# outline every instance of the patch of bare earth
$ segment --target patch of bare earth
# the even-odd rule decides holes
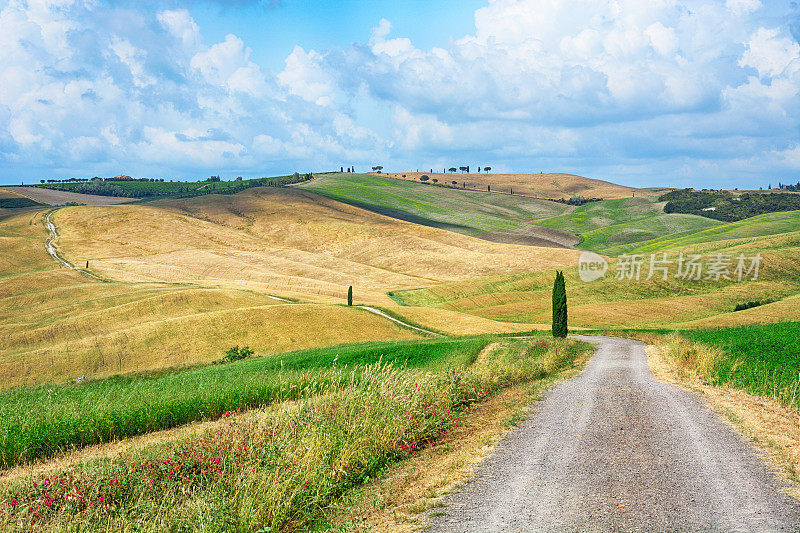
[[[706,383],[696,374],[679,368],[663,354],[661,349],[656,345],[647,347],[648,358],[651,370],[657,379],[703,395],[707,400],[711,408],[717,411],[735,428],[749,438],[772,464],[779,467],[787,479],[791,481],[789,493],[800,500],[800,412],[767,398],[753,396],[743,391],[726,387],[713,386]]]

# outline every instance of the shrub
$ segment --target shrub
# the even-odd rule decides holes
[[[235,346],[230,348],[226,351],[224,356],[222,360],[223,363],[228,363],[245,359],[253,355],[254,351],[247,346],[239,348],[239,346]]]
[[[756,307],[767,304],[772,302],[772,300],[757,300],[736,304],[734,312],[748,309]]]
[[[429,180],[430,179],[429,176],[425,175],[423,175],[420,177],[420,181],[425,182]]]

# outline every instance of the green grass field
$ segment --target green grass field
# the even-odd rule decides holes
[[[484,337],[419,341],[365,343],[303,351],[187,370],[127,375],[82,383],[11,389],[0,393],[0,464],[7,466],[50,456],[64,450],[169,428],[197,420],[217,418],[226,412],[262,406],[273,402],[316,394],[336,377],[326,372],[331,368],[381,363],[392,363],[404,367],[440,370],[446,367],[467,366],[490,340]]]
[[[606,247],[605,252],[611,255],[642,253],[648,253],[664,249],[692,246],[698,244],[710,244],[717,243],[721,246],[726,246],[725,241],[730,241],[738,239],[751,239],[800,231],[800,211],[770,213],[735,222],[714,224],[708,227],[686,233],[670,234],[663,234],[659,237],[630,244]],[[683,215],[665,215],[670,217]]]
[[[747,239],[707,242],[669,250],[669,257],[673,261],[671,275],[664,281],[658,273],[648,281],[649,255],[644,258],[639,280],[616,279],[618,260],[610,261],[607,276],[591,283],[580,281],[576,267],[565,268],[571,326],[593,328],[637,328],[680,327],[684,323],[732,314],[736,304],[753,300],[772,300],[774,306],[800,293],[800,264],[797,259],[800,248],[800,232]],[[398,303],[413,306],[442,308],[501,321],[547,324],[550,320],[550,293],[552,289],[553,272],[538,272],[514,273],[440,284],[424,288],[393,292],[393,296]],[[759,252],[763,258],[758,281],[694,280],[675,279],[676,260],[680,252],[702,254],[705,258],[721,249],[733,257],[740,252],[750,257]],[[746,312],[732,318],[747,317],[757,320],[759,314]]]
[[[800,407],[800,322],[787,322],[774,324],[691,331],[683,331],[679,333],[686,338],[716,347],[722,350],[725,356],[716,361],[707,377],[715,384],[729,386],[742,389],[754,395],[776,398],[783,403],[795,407]]]
[[[667,235],[682,235],[720,226],[720,222],[694,215],[669,214],[663,213],[663,204],[654,198],[626,198],[589,203],[579,207],[571,213],[536,222],[537,225],[578,235],[582,238],[578,247],[606,255],[617,255],[618,248],[637,244]]]
[[[196,435],[155,443],[65,469],[12,479],[0,488],[0,521],[27,529],[75,530],[212,531],[265,531],[306,530],[324,517],[329,506],[350,489],[381,475],[390,464],[410,457],[462,425],[466,408],[505,388],[548,379],[561,370],[573,366],[577,358],[593,348],[586,343],[546,338],[498,341],[494,348],[465,368],[463,352],[450,350],[449,363],[434,371],[427,366],[437,357],[426,359],[424,345],[419,346],[424,368],[397,368],[377,363],[325,374],[340,379],[310,398],[269,411],[233,414]]]
[[[504,194],[461,190],[370,175],[338,174],[317,174],[316,179],[296,186],[329,198],[397,218],[430,226],[443,228],[469,235],[477,235],[485,232],[508,231],[522,226],[531,221],[558,215],[566,209],[565,205],[554,202]]]

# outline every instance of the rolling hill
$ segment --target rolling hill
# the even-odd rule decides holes
[[[498,244],[397,220],[295,189],[255,188],[239,194],[126,205],[63,207],[50,215],[61,235],[56,242],[60,254],[77,266],[89,261],[89,270],[103,281],[58,266],[44,250],[43,209],[11,213],[0,220],[0,354],[0,382],[3,387],[210,362],[220,358],[223,350],[235,344],[251,346],[260,355],[347,342],[414,338],[418,335],[364,310],[342,306],[348,285],[355,286],[356,303],[395,305],[387,291],[519,270],[551,268],[576,261],[577,252]],[[461,323],[475,331],[520,331],[521,327],[465,316]],[[428,316],[426,324],[454,323],[444,312],[441,317]],[[272,295],[298,299],[299,303],[278,302]]]
[[[721,222],[695,215],[669,214],[663,212],[663,203],[653,196],[607,200],[585,204],[566,214],[536,222],[537,225],[577,235],[581,238],[577,247],[612,256],[617,249],[668,235],[673,236],[687,234],[706,229],[721,226]]]
[[[539,246],[570,247],[578,241],[575,237],[564,233],[534,226],[531,222],[561,214],[573,208],[563,204],[515,195],[489,193],[484,191],[471,191],[401,180],[375,175],[333,173],[317,175],[315,179],[296,186],[335,200],[399,219],[477,237],[489,241]]]
[[[489,185],[492,190],[501,193],[508,193],[512,191],[518,194],[549,200],[567,199],[575,195],[591,198],[614,199],[653,195],[654,191],[625,186],[602,180],[594,179],[571,174],[559,173],[500,174],[474,173],[469,174],[449,173],[406,172],[381,174],[392,178],[418,182],[421,176],[426,175],[443,183],[451,184],[455,180],[456,186],[485,191]]]
[[[604,328],[649,327],[654,328],[707,327],[713,324],[746,324],[800,319],[796,298],[800,291],[800,264],[796,261],[800,253],[800,230],[772,235],[763,235],[771,226],[759,217],[686,234],[672,241],[667,239],[662,247],[652,242],[643,259],[641,280],[616,279],[618,260],[611,260],[606,277],[588,284],[579,279],[576,266],[565,270],[570,306],[570,323],[572,327]],[[457,282],[453,282],[393,294],[398,303],[415,307],[424,306],[471,314],[484,318],[529,323],[547,323],[550,313],[549,294],[552,288],[552,272],[522,272]],[[649,253],[657,250],[676,262],[679,253],[708,255],[722,252],[734,258],[740,253],[752,258],[757,252],[763,257],[759,280],[737,282],[708,280],[694,281],[677,279],[671,275],[665,281],[658,275],[647,281]],[[763,215],[783,220],[783,229],[795,228],[800,212]],[[773,303],[744,311],[733,312],[736,304],[752,300],[767,300]],[[750,237],[734,237],[750,233]]]

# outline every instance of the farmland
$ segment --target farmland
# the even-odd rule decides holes
[[[231,195],[116,206],[78,206],[62,208],[51,215],[60,235],[56,243],[60,253],[72,263],[88,269],[96,278],[59,268],[44,250],[45,231],[39,210],[11,214],[0,221],[2,269],[0,276],[3,314],[0,365],[3,387],[206,363],[218,359],[223,349],[236,344],[249,344],[259,356],[347,342],[415,338],[415,333],[360,309],[343,307],[347,286],[355,286],[356,303],[394,306],[386,291],[518,269],[546,268],[570,261],[576,254],[569,250],[546,252],[534,247],[516,247],[475,240],[453,233],[399,221],[319,197],[309,192],[262,187]],[[465,317],[461,333],[518,331],[518,326]],[[441,317],[427,316],[433,328]],[[417,250],[427,250],[427,257],[420,261]],[[283,303],[272,296],[300,301]]]
[[[497,235],[521,229],[536,230],[529,222],[563,213],[568,208],[563,204],[512,195],[460,190],[453,187],[442,187],[372,175],[350,174],[325,174],[298,186],[329,198],[400,219],[478,237],[491,238]],[[569,236],[542,233],[531,235],[544,241],[552,240],[558,244],[570,244]]]
[[[175,528],[187,523],[214,529],[233,523],[253,529],[299,527],[314,520],[335,497],[394,462],[410,456],[459,425],[465,408],[504,388],[520,382],[540,380],[570,366],[590,347],[583,342],[546,340],[504,341],[503,349],[490,350],[485,357],[465,366],[464,353],[441,351],[442,357],[418,361],[420,368],[398,368],[382,365],[360,365],[357,355],[351,358],[352,369],[323,368],[315,377],[313,394],[305,403],[280,409],[226,416],[219,424],[187,438],[151,445],[117,457],[98,459],[87,468],[45,474],[32,480],[21,478],[11,482],[0,500],[14,494],[14,501],[24,504],[0,507],[0,517],[11,521],[55,527],[65,524],[137,524],[148,529]],[[57,479],[57,490],[48,488],[51,478]],[[260,495],[256,502],[246,497],[247,493]]]
[[[0,210],[0,453],[8,474],[4,487],[35,512],[2,506],[5,520],[37,520],[56,528],[75,518],[84,526],[150,524],[169,529],[199,520],[212,529],[222,523],[293,528],[314,523],[334,499],[449,433],[468,408],[513,385],[538,383],[571,366],[590,348],[574,341],[556,341],[535,331],[549,329],[553,270],[565,271],[571,328],[680,330],[682,342],[697,342],[717,350],[709,382],[775,396],[792,405],[793,345],[775,346],[783,337],[794,337],[800,316],[800,224],[797,212],[768,213],[730,224],[692,215],[668,214],[650,191],[574,206],[516,195],[441,187],[381,176],[336,173],[288,187],[265,187],[122,204]],[[759,279],[739,281],[647,278],[646,264],[638,281],[614,277],[623,253],[762,254]],[[582,248],[611,256],[608,275],[592,284],[580,281],[576,265]],[[46,212],[57,229],[56,250],[79,269],[60,268],[44,249]],[[360,308],[360,304],[378,307],[391,316],[444,335],[436,339]],[[220,364],[225,349],[247,345],[256,352],[249,360]],[[32,485],[56,475],[70,491],[43,493]],[[242,488],[259,491],[270,503],[250,501]],[[508,339],[497,334],[528,333],[534,338]],[[126,510],[127,518],[112,518],[110,507]],[[344,305],[351,285],[356,306]],[[84,501],[73,500],[70,490],[80,490]],[[757,299],[762,305],[733,310]],[[163,513],[163,500],[178,512]],[[115,458],[108,450],[126,450]]]
[[[197,420],[219,418],[224,412],[260,407],[271,403],[315,395],[340,380],[336,373],[330,374],[321,370],[337,366],[369,365],[381,362],[412,368],[442,369],[469,366],[489,340],[481,337],[473,339],[368,343],[294,352],[229,364],[122,376],[53,386],[14,389],[0,393],[2,412],[0,424],[0,461],[5,466],[47,457],[70,449],[173,427]],[[96,405],[96,409],[84,410],[81,405]]]
[[[582,236],[578,247],[604,254],[616,255],[615,250],[668,235],[671,236],[688,234],[722,225],[722,223],[695,215],[667,214],[662,211],[664,203],[651,196],[610,200],[589,203],[579,207],[570,213],[536,222],[538,225]]]
[[[569,295],[571,325],[586,327],[707,327],[717,320],[732,324],[761,323],[769,317],[783,317],[784,321],[800,318],[795,310],[795,296],[799,294],[798,232],[791,232],[778,235],[724,240],[714,239],[679,248],[657,248],[660,253],[668,253],[674,261],[680,252],[706,254],[723,252],[734,255],[740,253],[750,256],[760,252],[763,258],[763,270],[757,281],[734,283],[707,280],[687,281],[670,277],[663,281],[659,275],[647,281],[647,265],[644,266],[640,280],[616,279],[616,269],[619,261],[611,261],[608,274],[602,279],[588,284],[579,280],[576,266],[566,270]],[[523,272],[430,286],[419,290],[398,291],[395,295],[396,300],[410,306],[427,306],[476,315],[480,317],[526,323],[547,323],[549,310],[547,299],[552,281],[549,273]],[[754,299],[770,300],[774,302],[756,309],[734,312],[735,304]],[[738,235],[742,228],[732,228],[733,235]],[[755,218],[753,225],[762,224]]]
[[[566,173],[535,173],[515,174],[493,173],[474,173],[404,172],[385,174],[393,178],[409,181],[419,181],[422,175],[426,175],[443,183],[450,184],[453,180],[469,189],[484,191],[489,187],[493,190],[502,193],[516,192],[520,194],[537,198],[553,200],[567,200],[573,196],[582,196],[586,198],[617,199],[650,194],[656,191],[625,186],[610,182]]]
[[[800,407],[800,361],[797,356],[800,351],[800,321],[774,324],[711,329],[680,332],[685,338],[718,348],[720,353],[705,371],[705,377],[715,384],[736,387],[758,396],[773,397],[795,408]]]

